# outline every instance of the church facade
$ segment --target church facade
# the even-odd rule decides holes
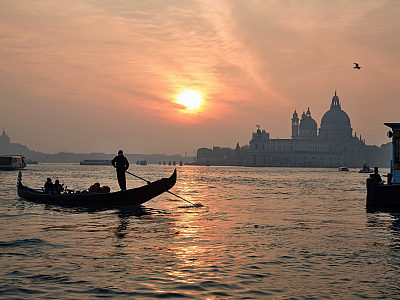
[[[296,111],[293,113],[292,122],[292,132],[291,139],[270,139],[269,134],[265,130],[261,130],[259,126],[257,132],[253,133],[245,157],[245,166],[287,166],[310,167],[337,167],[341,166],[352,167],[361,167],[365,161],[366,146],[364,140],[354,132],[351,126],[350,119],[345,111],[341,110],[341,105],[338,97],[335,91],[330,108],[321,119],[320,128],[318,129],[317,122],[312,118],[310,110],[302,114],[300,119]]]

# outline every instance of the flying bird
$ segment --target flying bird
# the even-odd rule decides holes
[[[356,65],[352,68],[357,69],[359,70],[361,68],[358,63],[353,63]]]

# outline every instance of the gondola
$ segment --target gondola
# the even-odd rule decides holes
[[[68,207],[118,207],[135,206],[140,205],[171,189],[176,184],[176,168],[172,175],[168,178],[163,178],[140,187],[123,191],[116,191],[118,192],[92,194],[86,193],[74,193],[52,194],[45,194],[44,191],[27,187],[22,184],[21,173],[19,174],[17,186],[18,190],[18,196],[21,198],[38,203]]]

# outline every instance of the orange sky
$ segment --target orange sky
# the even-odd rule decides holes
[[[217,146],[232,147],[247,144],[258,124],[274,138],[290,138],[292,115],[295,109],[300,113],[309,108],[319,127],[322,116],[329,108],[336,90],[344,110],[349,115],[353,130],[370,144],[380,145],[387,142],[385,122],[399,122],[400,62],[400,1],[334,1],[194,0],[190,1],[82,0],[1,0],[0,5],[0,129],[4,127],[12,142],[25,142],[30,149],[47,153],[68,152],[82,153],[97,152],[115,153],[121,148],[126,153],[157,153],[194,155],[197,148]],[[186,89],[197,91],[204,97],[200,109],[189,112],[176,102],[177,95]],[[354,61],[362,65],[360,70],[353,69]]]

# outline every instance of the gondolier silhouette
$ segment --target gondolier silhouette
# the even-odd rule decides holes
[[[118,182],[121,189],[122,190],[126,190],[126,180],[125,173],[126,171],[129,167],[129,163],[125,156],[123,155],[123,151],[119,150],[117,156],[112,160],[112,164],[116,169]]]

